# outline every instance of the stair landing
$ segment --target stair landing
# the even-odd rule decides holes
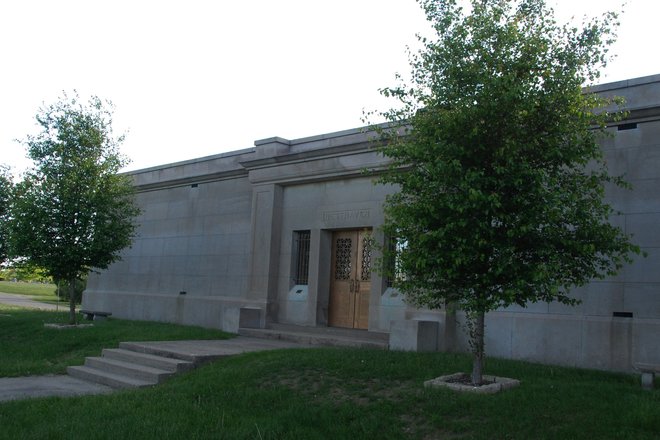
[[[300,344],[309,345],[337,346],[361,348],[387,349],[389,344],[389,333],[367,331],[367,330],[350,329],[333,327],[313,327],[284,324],[272,323],[264,329],[250,328],[239,328],[239,335],[257,338],[295,342]]]

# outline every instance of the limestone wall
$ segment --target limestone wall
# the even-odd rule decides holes
[[[312,326],[327,326],[332,231],[371,228],[377,241],[385,240],[378,228],[383,222],[382,201],[394,188],[374,185],[363,169],[377,169],[386,163],[369,142],[371,135],[357,129],[294,140],[275,137],[254,142],[255,148],[132,172],[143,212],[134,246],[123,251],[122,260],[99,274],[91,274],[82,304],[85,308],[112,312],[117,317],[177,322],[237,330],[242,306],[260,311],[258,323],[278,322]],[[619,212],[612,220],[630,234],[649,256],[639,258],[614,278],[596,281],[573,292],[583,302],[576,307],[542,303],[492,312],[487,318],[487,351],[489,355],[577,366],[630,371],[633,362],[660,362],[660,151],[660,75],[598,86],[592,90],[605,95],[625,95],[631,115],[608,129],[612,135],[601,143],[612,174],[624,174],[634,190],[608,189],[607,197]],[[462,315],[419,310],[406,306],[400,294],[385,285],[385,280],[375,273],[371,282],[368,330],[389,331],[392,320],[429,320],[438,322],[437,350],[467,350],[467,344],[460,326]],[[309,284],[292,292],[293,239],[295,231],[310,231]],[[421,334],[414,325],[398,325],[409,334],[396,338],[399,347],[429,347],[413,340]]]

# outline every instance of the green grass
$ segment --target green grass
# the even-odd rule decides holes
[[[40,301],[46,301],[50,302],[59,300],[55,293],[56,287],[54,284],[50,284],[30,283],[22,282],[0,281],[0,292],[14,294],[26,295],[34,297],[33,299]]]
[[[201,339],[222,339],[230,336],[226,333],[216,330],[161,323],[110,319],[102,321],[94,321],[92,327],[60,329],[46,328],[43,323],[68,323],[68,312],[54,312],[23,309],[0,305],[0,377],[18,376],[65,372],[67,365],[82,365],[85,356],[98,356],[103,348],[114,348],[122,341]],[[90,323],[88,320],[79,323]]]
[[[408,353],[371,350],[317,348],[251,353],[224,359],[176,377],[154,388],[118,392],[108,395],[73,398],[48,398],[0,403],[0,439],[273,439],[637,439],[660,439],[660,389],[642,391],[637,376],[538,365],[506,360],[489,359],[486,366],[487,373],[521,379],[521,387],[491,396],[460,394],[447,390],[422,388],[423,381],[441,374],[469,370],[471,360],[465,355],[434,353]],[[4,336],[6,320],[1,318],[0,327]],[[0,357],[0,365],[8,361],[4,352]]]

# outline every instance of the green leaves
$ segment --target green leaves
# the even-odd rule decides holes
[[[119,258],[119,251],[131,244],[135,229],[134,217],[140,213],[133,200],[134,191],[129,177],[117,173],[128,161],[119,154],[118,146],[124,137],[115,137],[112,132],[112,104],[93,97],[85,104],[80,103],[76,94],[71,99],[65,94],[57,103],[41,108],[36,118],[42,130],[37,134],[29,136],[25,142],[35,166],[16,187],[10,210],[9,231],[12,256],[25,259],[30,263],[43,268],[55,279],[69,282],[83,277],[94,268],[105,268]]]
[[[585,24],[584,28],[559,26],[543,0],[473,0],[469,16],[452,0],[419,0],[436,32],[435,40],[422,40],[425,48],[411,56],[412,83],[381,91],[399,101],[398,109],[381,113],[397,126],[408,126],[405,135],[397,136],[389,131],[381,151],[392,160],[389,172],[383,175],[380,183],[397,184],[401,192],[386,199],[386,233],[408,244],[396,252],[384,249],[387,259],[396,253],[400,270],[405,274],[396,284],[413,304],[437,308],[447,301],[457,302],[467,312],[484,312],[514,303],[523,306],[529,301],[558,301],[569,304],[576,302],[567,295],[571,287],[613,274],[639,250],[622,231],[608,223],[612,210],[603,200],[605,184],[623,185],[622,179],[608,176],[597,141],[608,121],[622,116],[602,109],[617,102],[584,92],[581,85],[598,77],[598,69],[607,62],[607,45],[615,35],[616,14],[608,14]]]
[[[13,192],[13,183],[11,175],[8,168],[0,165],[0,263],[3,263],[7,256],[8,237],[7,234],[7,224],[9,217],[9,206],[12,190]]]

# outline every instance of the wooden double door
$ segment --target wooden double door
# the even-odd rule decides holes
[[[372,257],[371,230],[354,230],[350,231],[338,231],[333,233],[332,244],[332,263],[328,322],[330,326],[363,329],[368,329],[369,304],[371,287],[371,261]]]

